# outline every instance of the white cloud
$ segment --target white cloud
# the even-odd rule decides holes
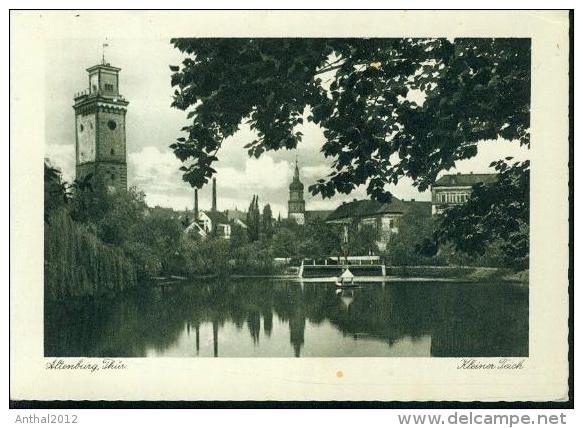
[[[319,179],[324,178],[329,175],[331,171],[331,167],[324,163],[320,165],[310,166],[301,167],[300,169],[302,177],[304,177],[307,182],[311,184]]]
[[[75,178],[75,149],[73,145],[63,144],[47,144],[45,150],[45,157],[49,159],[51,165],[61,170],[64,181],[72,182]]]
[[[246,157],[243,168],[237,168],[230,166],[222,167],[217,163],[217,186],[218,206],[220,210],[233,209],[246,210],[253,194],[259,194],[261,207],[265,203],[270,203],[274,212],[285,212],[285,205],[274,199],[273,194],[281,194],[284,201],[287,197],[287,187],[291,178],[291,165],[285,161],[275,161],[270,157],[266,155],[258,159]],[[139,152],[130,153],[128,159],[128,184],[136,186],[145,192],[147,204],[153,206],[158,205],[177,209],[192,208],[193,204],[193,189],[182,180],[181,163],[170,150],[163,151],[153,146],[143,147]],[[199,205],[201,209],[209,209],[211,205],[211,186],[207,185],[199,191]]]
[[[217,168],[217,180],[220,180],[221,187],[227,189],[283,189],[287,186],[290,174],[290,165],[285,161],[275,161],[270,157],[265,155],[258,159],[254,158],[247,158],[245,162],[244,169],[240,170],[232,167]]]
[[[181,163],[170,150],[162,151],[153,146],[147,146],[137,152],[129,153],[128,160],[128,186],[134,185],[146,193],[146,201],[150,206],[158,205],[182,209],[192,206],[192,191],[189,185],[183,181],[179,170]]]
[[[149,146],[141,149],[140,151],[129,154],[128,170],[130,183],[140,187],[145,186],[152,190],[158,190],[162,191],[171,190],[168,186],[175,187],[177,183],[181,185],[181,173],[179,170],[181,163],[170,150],[162,152],[157,147]]]
[[[146,192],[146,202],[148,206],[152,207],[156,206],[167,207],[172,208],[176,210],[185,210],[183,209],[192,210],[193,208],[193,197],[185,193],[177,195],[169,195],[165,193],[150,192]]]
[[[465,173],[486,173],[495,172],[494,168],[489,166],[491,162],[499,160],[509,156],[514,158],[513,162],[516,161],[522,161],[530,159],[530,154],[527,146],[522,146],[516,141],[511,141],[501,139],[495,140],[482,141],[478,143],[478,155],[473,158],[456,162],[456,168],[444,173],[452,173],[456,172]]]

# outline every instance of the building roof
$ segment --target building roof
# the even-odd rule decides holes
[[[225,210],[224,213],[228,219],[229,220],[233,221],[234,220],[246,221],[247,217],[247,212],[235,209],[233,210]]]
[[[121,71],[121,68],[116,67],[112,66],[108,63],[105,64],[101,63],[103,64],[98,64],[90,67],[86,69],[87,72],[91,72],[95,70],[100,68],[105,69],[109,71],[117,72]]]
[[[384,214],[401,214],[407,211],[410,203],[416,203],[414,202],[405,202],[393,196],[391,202],[387,203],[383,203],[371,200],[355,200],[351,202],[342,204],[327,217],[326,221],[330,221],[351,218],[358,218],[378,216]]]
[[[218,224],[228,224],[230,223],[227,217],[224,213],[217,211],[205,211],[203,212],[213,223]]]
[[[308,210],[304,212],[305,216],[305,219],[309,221],[310,220],[318,219],[323,220],[327,220],[328,216],[335,210]]]
[[[446,174],[438,179],[433,186],[434,187],[466,186],[472,186],[478,183],[488,183],[496,181],[497,175],[495,174]]]
[[[149,207],[147,208],[149,212],[149,213],[154,214],[166,215],[173,218],[183,218],[184,215],[187,214],[185,211],[177,211],[172,208],[157,206],[153,206],[155,207]]]
[[[405,202],[407,205],[409,209],[413,209],[415,213],[427,216],[431,216],[432,205],[432,201],[422,201],[410,200],[412,201],[407,201]]]
[[[196,222],[193,221],[185,228],[184,233],[191,233],[189,232],[194,231],[197,233],[201,236],[205,237],[207,234],[205,230]]]
[[[245,229],[247,229],[248,228],[247,223],[242,220],[238,219],[234,219],[236,220],[233,220],[233,224],[237,225]]]

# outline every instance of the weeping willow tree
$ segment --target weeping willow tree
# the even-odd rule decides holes
[[[98,296],[113,295],[136,285],[136,273],[132,262],[126,257],[121,249],[105,244],[100,240],[84,226],[74,222],[65,208],[61,208],[51,211],[49,221],[45,223],[45,292],[47,298],[53,300],[71,297]]]

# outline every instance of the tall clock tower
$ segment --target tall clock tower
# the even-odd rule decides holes
[[[89,87],[75,96],[74,101],[76,136],[76,173],[77,179],[81,179],[92,173],[93,183],[97,186],[102,186],[111,191],[127,189],[126,132],[125,121],[128,102],[119,93],[119,73],[121,69],[104,62],[87,69]]]

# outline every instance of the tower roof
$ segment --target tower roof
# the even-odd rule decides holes
[[[117,67],[112,66],[109,63],[105,64],[98,64],[90,67],[85,70],[90,73],[98,69],[103,69],[114,72],[118,72],[122,69]]]
[[[297,159],[296,159],[294,175],[293,179],[289,187],[290,190],[299,190],[303,191],[304,187],[303,183],[300,180],[299,173],[299,169]]]

